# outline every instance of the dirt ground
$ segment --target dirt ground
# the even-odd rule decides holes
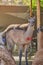
[[[19,65],[19,56],[15,56],[14,58],[16,62],[16,65]],[[20,65],[26,65],[25,61],[25,57],[22,57],[22,64]],[[34,60],[28,60],[28,64],[31,65],[32,65],[32,61]]]
[[[30,61],[29,60],[28,65],[32,65],[32,62]],[[22,65],[26,65],[24,60],[23,62],[22,60]],[[16,65],[19,65],[18,61],[16,61]]]

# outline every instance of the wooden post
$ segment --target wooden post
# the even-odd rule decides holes
[[[38,32],[37,37],[38,49],[39,50],[43,48],[43,32],[39,31],[39,34]],[[41,24],[40,18],[41,20],[40,15],[40,0],[37,0],[37,28],[40,28]]]
[[[30,17],[32,17],[32,0],[30,0]]]

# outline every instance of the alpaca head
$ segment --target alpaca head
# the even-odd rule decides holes
[[[28,20],[31,25],[33,26],[35,22],[35,15],[34,17],[30,17]]]

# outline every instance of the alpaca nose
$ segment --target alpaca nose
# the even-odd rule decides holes
[[[35,22],[35,20],[33,20],[32,23],[33,25]]]
[[[36,20],[31,20],[28,22],[32,25],[34,25],[35,21]]]

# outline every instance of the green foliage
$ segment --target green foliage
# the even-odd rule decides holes
[[[32,8],[35,9],[36,9],[37,1],[36,0],[32,0]],[[23,4],[26,5],[30,5],[30,0],[22,0]],[[43,7],[43,0],[40,0],[41,7]]]
[[[19,4],[20,1],[22,3],[20,4],[28,5],[29,7],[30,3],[31,0],[14,0],[14,4]],[[37,6],[36,5],[37,0],[32,0],[32,4],[33,8]],[[40,0],[41,6],[42,8],[43,6],[43,0]],[[2,0],[0,0],[1,3]]]
[[[31,0],[14,0],[14,4],[17,4],[15,5],[19,4],[20,6],[20,4],[29,6],[30,4],[30,2]],[[32,0],[32,7],[33,9],[37,9],[36,8],[37,2],[36,4],[37,0]],[[42,8],[43,6],[43,0],[40,0],[41,6]],[[2,0],[0,0],[1,3]]]
[[[30,1],[31,0],[22,0],[22,1],[24,5],[29,5]]]
[[[42,8],[43,6],[43,0],[40,0],[41,6]]]

